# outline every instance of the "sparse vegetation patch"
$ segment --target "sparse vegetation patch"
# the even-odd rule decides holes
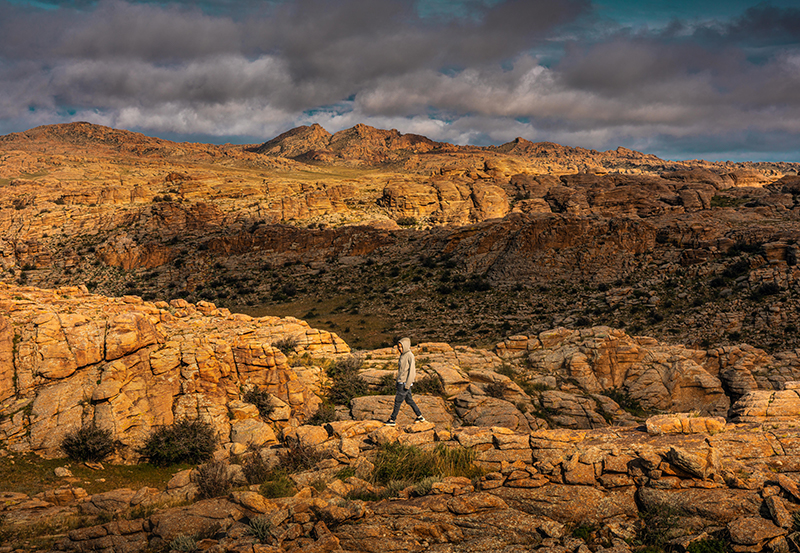
[[[218,439],[213,428],[210,424],[197,420],[192,421],[184,419],[170,425],[157,428],[147,439],[139,452],[142,458],[157,466],[164,466],[185,463],[197,464],[208,460],[212,455],[218,443]]]

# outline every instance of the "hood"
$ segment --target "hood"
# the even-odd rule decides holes
[[[401,352],[403,353],[410,352],[411,350],[411,342],[410,338],[406,337],[400,339],[398,343],[401,345]]]

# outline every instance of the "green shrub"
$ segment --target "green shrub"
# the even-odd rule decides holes
[[[486,385],[485,390],[486,394],[491,397],[499,399],[503,399],[506,389],[506,384],[502,382],[498,381],[493,381]]]
[[[312,446],[307,446],[297,442],[293,442],[279,455],[280,467],[290,473],[298,472],[314,468],[318,462],[328,457],[325,452]]]
[[[404,227],[408,227],[417,225],[417,219],[411,216],[405,216],[397,219],[396,222],[399,226]]]
[[[414,393],[444,397],[445,395],[444,387],[441,380],[438,376],[432,376],[423,378],[414,383],[413,388]]]
[[[441,481],[441,477],[435,476],[425,478],[419,482],[414,485],[414,494],[418,496],[423,496],[427,495],[431,492],[434,483]]]
[[[750,264],[748,260],[744,259],[740,259],[731,265],[725,268],[722,274],[723,277],[728,278],[736,278],[743,275],[748,273],[750,270]]]
[[[385,489],[382,491],[373,491],[363,488],[355,488],[345,496],[346,499],[351,500],[358,500],[363,501],[376,502],[390,497],[389,490]]]
[[[329,402],[335,405],[349,405],[352,398],[367,395],[369,391],[368,385],[358,374],[363,362],[363,358],[356,355],[351,355],[347,357],[339,359],[327,372],[333,383],[327,394],[327,398]]]
[[[243,391],[241,396],[242,400],[257,407],[262,420],[267,421],[275,406],[272,403],[272,395],[265,391],[260,389],[255,386],[251,386]]]
[[[332,366],[327,369],[328,376],[335,379],[345,374],[356,373],[360,370],[363,364],[363,357],[359,355],[349,355],[346,357],[342,357],[336,360],[336,362]]]
[[[350,477],[354,477],[356,473],[355,468],[351,467],[347,467],[338,471],[334,476],[336,478],[343,481]]]
[[[267,498],[276,498],[293,496],[296,492],[296,488],[293,482],[285,470],[279,469],[275,469],[259,487],[259,493]]]
[[[696,541],[688,545],[687,550],[688,553],[728,553],[730,549],[727,542],[718,538],[708,538]]]
[[[751,298],[758,301],[768,296],[774,295],[778,294],[781,290],[780,286],[773,282],[761,284],[751,295]]]
[[[404,487],[420,483],[429,478],[438,478],[450,476],[464,476],[470,478],[474,478],[483,474],[482,469],[474,464],[475,456],[474,450],[461,447],[450,447],[440,444],[431,450],[424,450],[419,447],[397,443],[389,443],[381,446],[377,453],[373,475],[373,479],[375,483],[388,486],[393,482],[402,483]]]
[[[442,477],[453,476],[460,476],[472,479],[483,475],[484,471],[475,464],[476,452],[472,448],[458,447],[449,447],[443,444],[438,444],[433,451],[438,471]]]
[[[264,515],[258,515],[249,520],[248,527],[248,533],[257,539],[259,543],[265,544],[271,541],[272,522]]]
[[[228,494],[232,487],[232,481],[228,472],[228,464],[220,459],[198,466],[195,480],[198,490],[198,498],[203,499],[223,496]]]
[[[677,509],[667,504],[662,504],[651,508],[639,514],[644,521],[639,534],[639,541],[644,545],[663,550],[669,541],[675,537],[676,530],[680,527],[680,516],[681,512]]]
[[[638,400],[631,398],[627,390],[615,388],[604,392],[605,395],[614,401],[624,410],[637,417],[645,417],[651,413],[644,409]]]
[[[336,411],[334,405],[328,402],[321,404],[317,411],[307,422],[307,424],[320,426],[336,420]]]
[[[396,391],[396,378],[394,374],[385,374],[381,379],[378,390],[378,395],[395,395]],[[416,392],[418,389],[413,390]]]
[[[252,451],[244,459],[242,463],[242,470],[246,479],[249,484],[262,484],[270,475],[275,467],[268,463],[258,451]]]
[[[369,391],[367,383],[356,373],[348,373],[335,379],[327,395],[328,400],[335,405],[342,405],[347,406],[353,398],[368,395]]]
[[[516,377],[516,373],[513,367],[507,363],[503,363],[500,367],[496,369],[496,373],[509,377],[507,378],[513,379]]]
[[[574,528],[572,532],[572,537],[588,542],[597,529],[594,525],[590,525],[585,523]]]
[[[157,466],[166,466],[181,463],[197,464],[207,461],[213,454],[218,441],[212,425],[199,420],[192,421],[184,419],[170,425],[157,428],[148,438],[143,446],[138,451],[142,458]]]
[[[192,537],[181,534],[179,534],[170,542],[169,546],[170,550],[182,552],[186,552],[191,553],[197,551],[197,544],[194,538]]]
[[[287,336],[277,341],[272,343],[272,346],[278,349],[286,355],[293,353],[298,344],[297,338],[291,336]],[[289,294],[284,289],[284,294],[287,296],[292,296],[296,294],[296,292]]]
[[[523,390],[527,395],[532,396],[536,395],[537,392],[541,392],[551,389],[546,383],[542,382],[534,382],[536,383],[528,382],[523,382],[521,386]]]
[[[94,423],[74,431],[66,434],[62,440],[61,445],[62,451],[71,459],[78,462],[98,462],[102,461],[111,455],[116,451],[117,444],[113,438],[110,430],[97,427]]]

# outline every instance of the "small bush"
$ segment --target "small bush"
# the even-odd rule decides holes
[[[272,523],[266,516],[260,515],[250,519],[248,526],[248,533],[257,539],[259,543],[265,544],[270,542],[272,537],[271,533],[272,527]]]
[[[433,484],[441,481],[441,477],[435,476],[425,478],[419,482],[414,485],[414,494],[418,496],[424,496],[429,494],[433,488]]]
[[[270,414],[274,411],[274,406],[272,403],[272,395],[265,391],[253,386],[243,391],[242,396],[242,400],[256,406],[259,412],[260,417],[265,421],[268,421]]]
[[[385,374],[381,379],[378,390],[378,395],[395,395],[396,391],[396,379],[394,374]],[[415,393],[420,389],[415,386]]]
[[[367,383],[359,376],[358,372],[364,362],[362,356],[352,355],[340,359],[327,371],[329,376],[333,379],[333,384],[329,390],[327,396],[328,401],[335,405],[349,405],[352,398],[366,395],[370,392]]]
[[[169,546],[170,550],[182,552],[186,552],[191,553],[197,551],[197,544],[194,538],[192,537],[181,534],[179,534],[170,542]]]
[[[663,550],[669,541],[675,537],[675,532],[680,526],[680,511],[666,504],[661,504],[641,513],[644,523],[640,531],[639,539],[642,544]]]
[[[334,476],[336,478],[343,481],[351,477],[355,476],[356,472],[355,467],[347,467],[338,471]]]
[[[336,413],[335,406],[330,403],[323,403],[318,409],[316,413],[307,421],[307,424],[320,426],[336,420]]]
[[[750,270],[750,265],[749,261],[744,259],[740,259],[731,265],[725,268],[722,274],[723,277],[730,278],[736,278],[743,275],[748,273]]]
[[[778,294],[781,290],[780,286],[773,282],[761,284],[751,295],[751,298],[758,301],[768,296],[774,295]]]
[[[348,405],[353,398],[367,395],[369,392],[368,384],[356,373],[349,373],[335,379],[327,395],[327,399],[335,405]]]
[[[717,538],[707,538],[693,542],[687,546],[687,553],[727,553],[731,550],[728,545],[724,540]]]
[[[359,355],[347,355],[349,356],[337,359],[333,366],[327,369],[328,376],[335,379],[345,374],[356,373],[360,370],[363,364],[363,357]]]
[[[415,226],[417,223],[417,219],[413,217],[409,216],[404,216],[406,217],[401,217],[396,220],[397,224],[402,227],[406,227]]]
[[[605,395],[614,401],[624,410],[637,417],[644,417],[650,414],[647,410],[643,408],[638,400],[631,398],[627,390],[619,389],[610,389],[603,393]]]
[[[276,498],[293,496],[296,491],[294,483],[290,478],[286,471],[281,469],[275,469],[269,476],[259,487],[259,493],[267,498]]]
[[[293,353],[298,344],[297,338],[291,336],[287,336],[277,341],[272,343],[272,346],[280,350],[284,355],[288,355],[291,353]],[[296,295],[296,292],[284,295],[291,296]]]
[[[267,462],[259,452],[254,450],[242,461],[242,470],[246,479],[249,484],[261,484],[269,478],[274,468],[271,464]]]
[[[445,395],[444,387],[441,380],[436,376],[432,376],[421,379],[414,383],[413,388],[414,393],[444,397]]]
[[[436,477],[461,476],[472,478],[482,475],[483,471],[474,464],[475,456],[474,450],[461,447],[449,447],[439,444],[432,450],[424,450],[418,447],[396,443],[382,445],[376,457],[373,479],[375,483],[388,486],[392,482],[402,482],[405,486],[418,484],[428,478]]]
[[[572,537],[582,540],[586,542],[590,541],[593,535],[597,529],[594,525],[583,523],[573,529],[572,533]]]
[[[546,383],[542,382],[523,382],[521,387],[526,394],[530,396],[534,396],[537,392],[541,392],[551,389]]]
[[[185,419],[170,425],[157,428],[149,437],[138,452],[144,459],[157,466],[166,466],[181,463],[199,464],[206,461],[212,456],[217,444],[217,437],[212,426],[199,420],[191,421]]]
[[[316,463],[328,457],[326,453],[312,446],[306,446],[299,443],[291,443],[279,456],[280,466],[290,473],[298,472],[316,467]]]
[[[115,452],[117,445],[113,438],[110,430],[100,428],[93,424],[69,433],[65,435],[61,443],[61,450],[71,459],[78,462],[101,462]]]
[[[506,389],[506,384],[502,382],[498,381],[495,381],[488,383],[485,389],[486,394],[491,397],[499,399],[503,399]]]
[[[218,497],[226,495],[232,489],[232,481],[228,472],[228,464],[223,461],[217,460],[205,464],[198,467],[195,482],[198,488],[198,498],[202,499]]]

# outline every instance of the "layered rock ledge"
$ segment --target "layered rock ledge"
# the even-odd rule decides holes
[[[726,530],[735,552],[788,551],[798,539],[793,521],[800,510],[800,427],[799,423],[737,424],[683,413],[649,418],[646,426],[579,431],[558,429],[518,433],[501,427],[445,429],[428,422],[391,428],[374,421],[338,421],[322,427],[303,426],[285,431],[284,439],[326,452],[328,457],[312,469],[291,476],[299,490],[292,498],[269,499],[258,493],[258,487],[240,487],[224,497],[203,500],[183,507],[164,508],[170,501],[191,499],[197,489],[191,470],[177,473],[166,489],[119,490],[87,497],[80,489],[54,496],[7,498],[5,513],[12,518],[59,507],[61,512],[98,513],[121,516],[142,505],[163,506],[150,516],[73,530],[57,545],[61,551],[141,551],[168,543],[179,535],[207,534],[203,548],[214,551],[460,551],[630,551],[646,529],[665,532],[664,541],[682,552],[689,544]],[[474,448],[485,475],[477,479],[450,477],[436,483],[421,497],[410,486],[395,499],[376,501],[353,499],[353,493],[369,491],[373,454],[380,444],[397,441],[425,448],[438,446]],[[249,521],[258,516],[268,517],[273,526],[266,545],[246,532]],[[666,513],[674,520],[667,527],[659,517]],[[277,457],[281,448],[271,448],[264,455]],[[348,467],[355,476],[335,477]]]

